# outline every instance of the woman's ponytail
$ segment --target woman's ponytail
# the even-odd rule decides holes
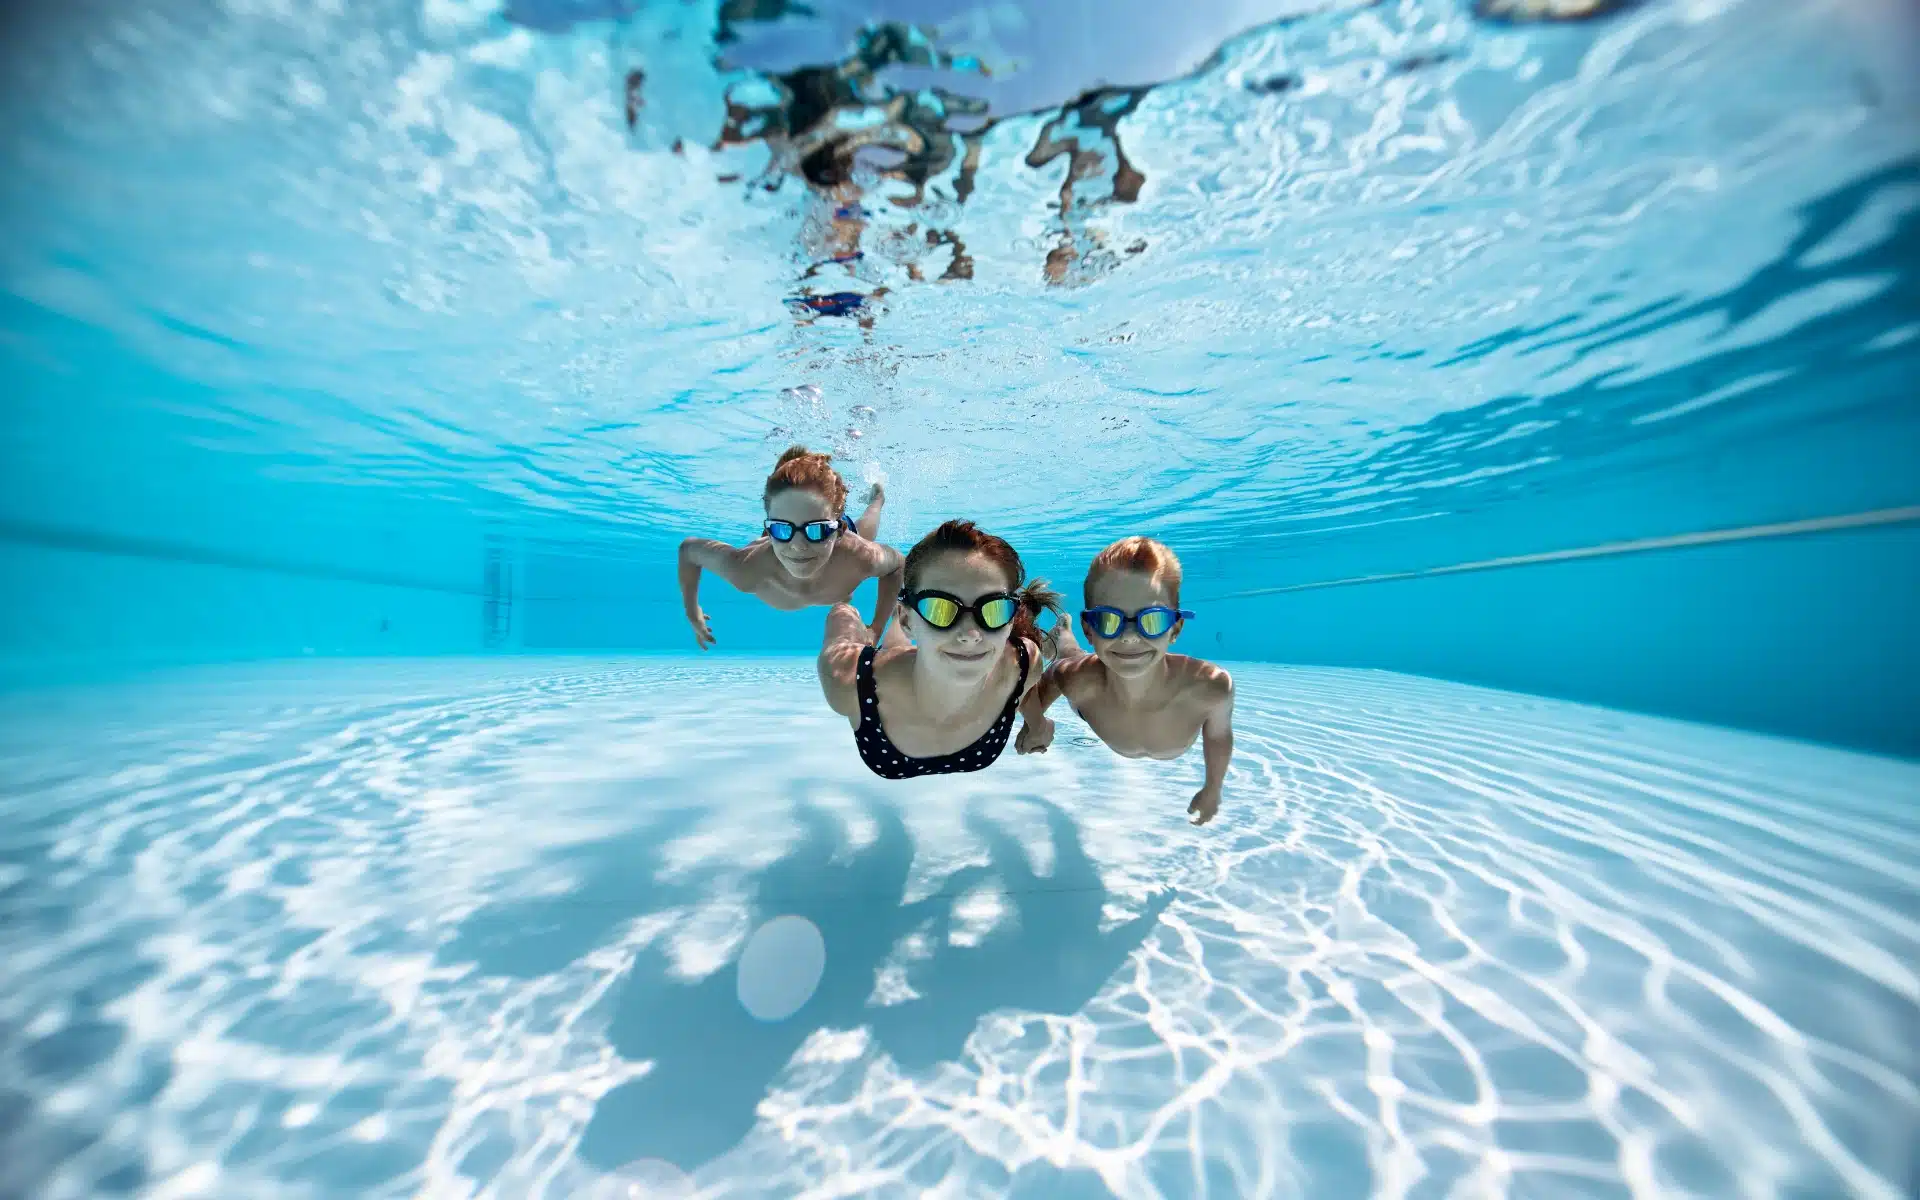
[[[1033,639],[1040,645],[1044,657],[1050,659],[1057,655],[1059,622],[1066,619],[1062,606],[1062,594],[1050,588],[1045,580],[1036,579],[1030,581],[1019,590],[1020,609],[1013,622],[1013,635]],[[1039,615],[1048,611],[1055,613],[1055,625],[1046,631],[1040,630],[1037,623]]]

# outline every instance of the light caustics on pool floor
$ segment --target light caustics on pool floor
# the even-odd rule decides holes
[[[81,1196],[1326,1196],[1903,1195],[1910,1184],[1920,937],[1920,766],[1489,691],[1373,673],[1241,667],[1238,757],[1222,818],[1205,830],[1184,824],[1200,766],[1116,760],[1067,718],[1054,751],[973,776],[887,785],[861,773],[843,723],[820,710],[805,663],[520,661],[208,669],[123,688],[0,696],[0,1195]]]

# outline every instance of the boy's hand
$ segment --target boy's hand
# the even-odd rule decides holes
[[[1025,719],[1016,739],[1016,750],[1018,754],[1043,753],[1048,749],[1055,732],[1055,723],[1050,718],[1043,715],[1035,719]]]
[[[1189,806],[1188,813],[1194,815],[1193,825],[1206,825],[1217,814],[1221,801],[1220,789],[1214,788],[1202,788],[1194,797]]]
[[[717,641],[711,631],[708,618],[703,610],[696,608],[688,611],[687,616],[696,636],[696,642],[703,651],[710,649]]]

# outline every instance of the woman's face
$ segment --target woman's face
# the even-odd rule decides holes
[[[967,679],[985,677],[993,668],[1011,633],[1011,622],[994,631],[983,628],[974,612],[963,613],[950,628],[939,630],[903,600],[899,620],[921,651],[948,672]],[[971,606],[984,598],[1012,591],[1005,567],[977,552],[943,554],[929,562],[915,582],[916,592],[941,592]]]
[[[774,538],[772,549],[777,560],[795,578],[808,579],[818,574],[830,559],[838,539],[840,513],[834,510],[825,495],[807,488],[786,488],[766,499],[767,519],[790,522],[794,527],[793,537],[784,543]],[[809,541],[802,528],[807,522],[824,521],[836,522],[835,531],[819,543]]]

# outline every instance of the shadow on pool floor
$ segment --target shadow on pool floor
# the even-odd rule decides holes
[[[761,1101],[798,1050],[819,1030],[870,1029],[875,1047],[911,1073],[958,1060],[980,1019],[1002,1008],[1063,1015],[1080,1011],[1145,940],[1174,896],[1163,892],[1137,917],[1102,934],[1102,914],[1109,897],[1070,817],[1045,798],[1025,797],[1043,810],[1053,845],[1054,871],[1041,879],[1017,838],[974,811],[967,827],[987,845],[991,863],[960,870],[932,895],[908,904],[905,898],[915,847],[899,810],[886,803],[867,804],[879,833],[869,845],[850,851],[841,821],[809,800],[805,783],[795,786],[794,815],[804,831],[800,844],[753,881],[754,925],[784,914],[804,917],[818,928],[827,950],[824,972],[810,999],[787,1020],[766,1023],[747,1014],[737,996],[737,961],[694,983],[675,981],[659,947],[643,950],[614,1001],[608,1037],[623,1059],[655,1063],[647,1076],[611,1090],[599,1104],[581,1145],[582,1158],[607,1171],[642,1158],[666,1160],[689,1172],[727,1153],[751,1132]],[[486,974],[528,978],[551,973],[596,947],[628,921],[699,897],[703,880],[657,884],[661,849],[693,825],[696,815],[676,814],[582,852],[594,856],[583,886],[569,895],[493,906],[469,919],[442,957],[473,962]],[[1014,913],[974,945],[953,945],[954,904],[982,885],[1001,892]],[[878,971],[891,960],[899,941],[924,931],[927,954],[907,967],[915,998],[889,1007],[870,1005]]]

